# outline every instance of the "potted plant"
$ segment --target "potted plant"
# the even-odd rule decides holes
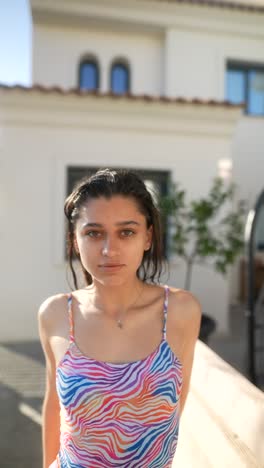
[[[184,289],[189,290],[191,286],[191,281],[194,264],[203,265],[207,264],[222,274],[226,273],[229,265],[233,264],[235,260],[242,250],[244,245],[243,235],[244,229],[245,204],[243,200],[235,201],[236,185],[232,182],[226,182],[220,177],[213,179],[212,185],[206,198],[186,201],[186,192],[176,183],[170,183],[168,195],[161,197],[159,201],[160,209],[163,217],[168,219],[170,237],[169,250],[185,262],[186,270]],[[216,328],[216,321],[207,315],[203,313],[199,338],[207,343],[209,336]]]

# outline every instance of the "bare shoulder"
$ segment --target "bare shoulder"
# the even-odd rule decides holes
[[[172,313],[170,314],[173,319],[179,324],[183,327],[192,328],[196,329],[200,327],[201,318],[202,314],[201,306],[198,300],[195,295],[188,291],[183,289],[177,289],[170,286],[169,299],[169,307]]]
[[[43,301],[39,307],[38,312],[38,317],[39,325],[47,329],[47,330],[54,325],[59,318],[62,310],[64,310],[67,303],[67,294],[60,293],[49,297]]]

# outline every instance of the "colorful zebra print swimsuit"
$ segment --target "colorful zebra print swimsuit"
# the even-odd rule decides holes
[[[169,288],[165,287],[163,337],[158,347],[144,359],[126,363],[113,363],[95,360],[83,354],[75,343],[72,312],[72,295],[68,295],[68,303],[70,327],[70,345],[56,370],[56,383],[60,406],[61,422],[60,449],[55,461],[49,467],[72,468],[108,468],[112,467],[135,468],[167,468],[171,467],[178,440],[179,422],[179,402],[182,385],[182,364],[172,351],[166,340],[166,328]]]

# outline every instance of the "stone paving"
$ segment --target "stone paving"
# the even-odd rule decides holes
[[[42,464],[41,441],[41,419],[40,417],[45,385],[45,375],[44,358],[39,342],[29,342],[4,345],[0,345],[0,405],[1,409],[0,428],[0,451],[1,457],[0,464],[0,468],[41,468]]]

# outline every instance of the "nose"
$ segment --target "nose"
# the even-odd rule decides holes
[[[103,256],[106,256],[110,258],[116,257],[119,253],[119,250],[117,242],[112,238],[109,236],[105,238],[103,246],[102,251]]]

